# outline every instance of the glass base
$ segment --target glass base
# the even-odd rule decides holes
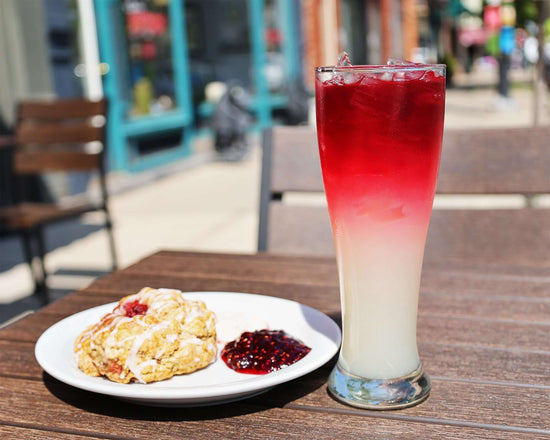
[[[345,371],[337,364],[332,371],[328,380],[328,389],[335,398],[349,405],[366,409],[379,410],[388,410],[404,408],[418,404],[428,397],[431,387],[431,382],[429,378],[424,372],[421,365],[415,372],[403,377],[394,379],[368,379],[353,375]]]

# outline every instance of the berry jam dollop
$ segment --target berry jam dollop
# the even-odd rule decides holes
[[[281,330],[264,330],[266,329],[252,332],[245,332],[236,340],[226,344],[221,353],[221,358],[228,367],[240,373],[263,375],[286,367],[296,362],[301,359],[309,353],[311,349],[298,340],[292,337]]]
[[[147,312],[148,308],[149,307],[145,304],[140,303],[138,300],[134,300],[136,301],[127,302],[123,304],[123,308],[125,312],[125,315],[130,318],[137,315],[143,315]]]

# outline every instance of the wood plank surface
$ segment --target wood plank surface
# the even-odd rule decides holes
[[[423,404],[388,414],[384,417],[400,419],[404,417],[436,420],[440,423],[459,423],[491,426],[496,429],[516,428],[518,432],[527,431],[550,434],[550,420],[548,416],[548,405],[550,397],[550,390],[546,389],[488,384],[446,381],[434,379],[432,383],[432,390],[428,399]],[[368,417],[370,412],[348,407],[344,407],[330,396],[325,387],[321,387],[312,392],[301,392],[301,382],[293,384],[294,397],[289,405],[292,408],[318,406],[352,414],[360,414]],[[290,384],[286,384],[265,395],[265,400],[276,405],[287,400]],[[275,394],[281,397],[271,401]]]
[[[503,265],[522,264],[548,268],[550,260],[547,250],[550,245],[550,209],[499,209],[489,210],[471,209],[449,210],[433,210],[428,233],[424,260],[430,263],[443,260],[451,263],[465,261],[480,264],[488,262],[499,263]],[[313,254],[321,256],[335,255],[333,240],[328,214],[326,207],[293,205],[283,202],[271,202],[269,213],[269,232],[267,240],[267,249],[272,252],[296,255]]]
[[[495,128],[487,129],[466,129],[445,130],[437,189],[437,193],[458,194],[517,193],[547,193],[550,189],[550,177],[548,170],[550,163],[550,126],[534,127]]]
[[[496,350],[435,344],[421,342],[418,347],[425,368],[431,376],[438,379],[489,383],[533,387],[543,389],[550,389],[550,375],[548,375],[548,366],[550,362],[550,353],[516,352],[505,350]],[[15,344],[5,340],[0,340],[0,376],[34,380],[42,380],[42,371],[34,356],[34,343],[21,341]]]
[[[503,209],[487,210],[462,209],[458,210],[433,210],[426,244],[425,261],[429,262],[443,259],[449,261],[458,260],[482,263],[487,261],[504,264],[523,264],[548,268],[550,264],[550,255],[548,251],[550,244],[550,209]]]
[[[21,203],[16,205],[0,208],[0,219],[16,231],[19,228],[31,228],[61,219],[67,219],[72,217],[76,217],[87,212],[101,210],[101,205],[89,202],[85,202],[77,205],[64,207],[56,204],[44,203]]]
[[[299,438],[340,439],[372,438],[481,439],[550,439],[550,280],[542,268],[495,266],[493,271],[479,270],[468,265],[427,267],[423,278],[418,325],[419,352],[433,383],[433,389],[428,401],[415,407],[399,411],[377,412],[358,410],[335,401],[327,392],[326,381],[335,359],[323,367],[301,378],[279,386],[266,393],[237,403],[199,408],[147,408],[70,387],[42,372],[34,357],[34,343],[43,331],[60,319],[82,310],[116,300],[147,285],[179,288],[185,291],[203,290],[242,291],[295,299],[321,310],[339,322],[340,308],[335,263],[332,258],[291,258],[287,256],[210,254],[160,252],[125,269],[97,280],[90,287],[62,299],[0,331],[0,391],[4,404],[0,406],[0,438],[113,438],[170,438]]]
[[[22,175],[29,174],[39,174],[47,171],[51,172],[56,171],[91,171],[99,169],[102,158],[102,154],[91,154],[79,152],[54,151],[56,152],[17,151],[14,155],[14,169],[17,173]]]
[[[19,341],[15,345],[12,341],[0,340],[0,377],[8,377],[37,380],[41,379],[43,371],[36,360],[34,354],[34,342],[27,342]]]
[[[338,285],[338,276],[336,271],[335,261],[333,257],[294,260],[285,255],[273,256],[265,254],[254,255],[227,255],[222,258],[209,258],[207,254],[182,254],[163,252],[154,255],[122,271],[131,274],[141,273],[162,275],[189,274],[196,276],[204,276],[216,278],[231,278],[312,284],[325,284]],[[262,264],[262,262],[269,262],[269,264]]]
[[[466,270],[461,271],[451,270],[436,270],[427,268],[422,272],[421,291],[433,294],[458,294],[469,295],[475,298],[482,296],[489,297],[523,298],[535,301],[547,302],[550,298],[550,277],[536,273],[523,273],[515,274],[511,272],[496,272],[485,273],[481,271],[474,272]]]
[[[550,178],[548,174],[548,167],[550,163],[550,129],[547,125],[538,127],[521,127],[490,129],[465,129],[445,130],[443,141],[441,163],[438,180],[437,192],[444,194],[530,193],[547,193],[550,189]],[[295,191],[314,191],[323,192],[322,178],[315,130],[308,127],[276,127],[272,128],[271,187],[275,192]]]
[[[336,406],[337,412],[331,412],[319,409],[319,402],[302,401],[287,403],[285,397],[290,390],[293,398],[303,389],[293,382],[268,393],[259,398],[239,403],[197,408],[144,408],[125,402],[88,392],[78,391],[45,375],[43,382],[7,379],[0,384],[0,392],[9,404],[0,406],[0,424],[28,424],[28,407],[22,404],[38,395],[45,397],[41,404],[33,413],[33,427],[46,430],[55,430],[83,435],[105,433],[111,438],[150,439],[153,434],[155,439],[193,438],[240,438],[253,439],[280,438],[303,439],[307,432],[307,438],[326,439],[388,438],[410,439],[414,432],[422,434],[422,438],[460,438],[486,439],[491,438],[535,438],[550,439],[550,431],[542,428],[518,427],[473,423],[462,425],[452,419],[431,421],[427,418],[415,418],[412,413],[396,412],[380,413],[356,410],[341,405],[330,398],[322,386],[312,395],[324,404]],[[51,413],[58,415],[52,420]]]
[[[287,127],[278,126],[272,128],[272,151],[270,168],[272,172],[270,186],[271,191],[282,193],[288,191],[303,191],[324,192],[321,171],[316,131],[310,127],[306,126]]]
[[[205,284],[222,285],[224,281],[229,285],[235,282],[255,282],[275,285],[277,289],[285,283],[289,283],[322,288],[332,286],[338,291],[338,276],[334,259],[320,260],[319,264],[298,264],[291,268],[286,264],[274,264],[267,270],[260,266],[250,270],[248,260],[206,262],[202,267],[193,267],[186,259],[182,259],[180,269],[171,269],[170,265],[174,264],[171,257],[149,260],[142,266],[133,266],[113,275],[120,279],[127,274],[141,278],[134,286],[128,285],[134,290],[150,279],[149,285],[157,285],[164,280],[166,285],[176,288],[183,283],[189,282],[193,279],[204,280]],[[542,297],[550,299],[550,277],[545,272],[516,270],[517,274],[505,267],[501,269],[488,267],[474,270],[466,266],[463,270],[439,268],[426,264],[422,277],[422,290],[427,290],[431,293],[452,293],[471,292],[476,295],[480,294],[500,296]],[[94,283],[94,290],[112,290],[113,284],[112,279],[101,278]]]
[[[420,313],[418,320],[418,340],[427,343],[433,343],[448,344],[454,346],[461,346],[495,348],[519,351],[550,351],[550,338],[548,338],[550,327],[547,323],[535,323],[500,320],[492,320],[432,315]],[[69,307],[64,308],[62,300],[59,305],[54,308],[47,308],[37,314],[41,319],[35,319],[30,322],[17,323],[0,333],[2,339],[15,339],[30,341],[35,340],[47,327],[63,317],[92,306],[108,302],[110,298],[95,298],[91,303],[84,300],[79,307],[75,308],[71,303]],[[332,302],[318,301],[313,296],[302,301],[302,302],[320,310],[338,321],[340,317],[337,296]],[[122,297],[122,295],[112,296],[113,301]],[[57,311],[52,315],[47,315],[52,309]]]
[[[455,292],[447,293],[422,291],[420,295],[419,314],[429,316],[508,321],[527,324],[550,324],[550,298],[544,298],[498,295],[491,295],[492,291],[478,295],[462,289]],[[224,280],[205,283],[204,280],[186,276],[182,278],[178,277],[174,284],[159,284],[151,283],[152,287],[167,287],[180,288],[184,291],[206,290],[223,291],[245,291],[251,293],[283,297],[304,302],[329,314],[339,313],[339,295],[336,287],[330,286],[305,287],[300,285],[288,284],[275,285],[264,282],[253,282],[243,281],[239,283]],[[94,284],[69,303],[61,302],[56,306],[57,314],[71,314],[77,311],[118,300],[127,294],[134,293],[140,288],[139,281],[135,282],[136,290],[131,289],[133,283],[128,280],[123,289],[111,284],[100,285]]]
[[[517,296],[475,295],[463,292],[445,294],[422,291],[419,302],[419,314],[430,315],[497,320],[504,320],[535,323],[550,323],[550,299],[542,300],[538,298],[532,298]]]
[[[47,124],[37,125],[30,123],[21,123],[17,130],[16,137],[18,144],[34,144],[32,143],[45,144],[74,143],[83,143],[103,140],[104,130],[104,126],[92,126],[86,123],[66,125],[56,124]]]
[[[0,425],[0,438],[5,439],[45,440],[99,440],[113,438],[106,433],[107,437],[101,436],[78,435],[73,432],[68,433],[55,431],[36,429],[33,423],[20,423],[13,426],[7,425]]]
[[[286,277],[288,269],[294,277],[299,272],[303,281],[308,283],[317,282],[320,276],[322,282],[329,280],[338,286],[338,278],[335,265],[336,261],[334,256],[300,256],[296,258],[287,254],[216,254],[197,252],[160,251],[141,260],[119,272],[134,272],[143,270],[148,272],[160,270],[164,273],[185,272],[215,276],[219,273],[229,275],[234,274],[240,276],[244,274],[255,275],[275,274],[281,277]],[[447,274],[461,277],[468,274],[472,277],[488,279],[506,277],[518,277],[522,282],[525,277],[539,278],[550,285],[550,268],[529,265],[511,264],[499,264],[488,260],[480,266],[478,262],[462,261],[454,261],[450,265],[446,260],[429,262],[424,268],[424,272],[433,271],[437,274]]]
[[[52,101],[45,101],[41,100],[37,101],[25,100],[20,103],[18,109],[18,119],[34,119],[54,121],[66,119],[67,117],[79,119],[85,119],[95,115],[101,115],[106,113],[107,107],[107,102],[105,99],[93,101],[78,98],[74,99],[67,99]]]

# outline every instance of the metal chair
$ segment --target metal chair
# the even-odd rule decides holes
[[[111,218],[108,208],[108,197],[105,180],[104,157],[104,136],[107,104],[105,100],[93,101],[76,99],[46,102],[30,101],[21,102],[18,107],[13,158],[14,196],[15,204],[0,209],[0,220],[6,232],[21,235],[25,257],[31,270],[35,285],[35,293],[40,295],[44,303],[49,301],[44,260],[47,251],[44,239],[44,228],[52,223],[64,221],[92,211],[102,211],[105,216],[105,226],[108,233],[110,250],[114,270],[117,266],[117,260]],[[100,185],[100,200],[96,201],[87,200],[68,206],[52,203],[26,202],[22,181],[26,176],[39,175],[50,172],[76,172],[97,172]],[[32,263],[36,257],[39,261],[38,268]],[[36,243],[37,253],[33,253],[33,243]]]

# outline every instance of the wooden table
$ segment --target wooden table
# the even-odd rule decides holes
[[[143,407],[105,396],[79,390],[59,382],[43,372],[34,359],[34,344],[42,332],[59,320],[78,311],[116,300],[145,286],[178,288],[185,291],[214,290],[258,293],[296,300],[318,309],[339,321],[340,311],[335,263],[330,259],[292,257],[160,252],[126,269],[118,271],[14,324],[0,332],[0,396],[0,439],[208,439],[212,438],[259,439],[550,439],[550,269],[540,267],[454,264],[425,267],[420,302],[418,334],[421,357],[433,381],[432,393],[427,401],[409,409],[387,412],[365,411],[342,405],[327,394],[326,380],[334,361],[300,379],[278,386],[266,393],[237,403],[197,408],[161,408]]]

